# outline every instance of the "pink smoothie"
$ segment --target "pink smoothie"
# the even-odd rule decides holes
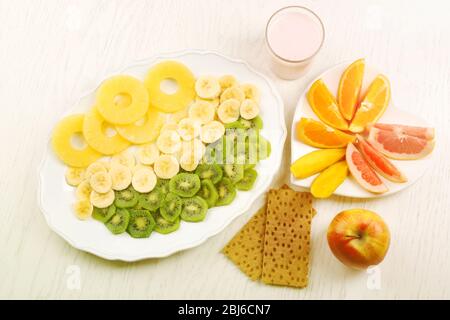
[[[274,53],[283,59],[291,61],[299,61],[307,59],[315,54],[320,47],[323,39],[323,29],[320,23],[316,17],[305,12],[297,11],[286,11],[278,14],[273,18],[267,31],[267,40]]]

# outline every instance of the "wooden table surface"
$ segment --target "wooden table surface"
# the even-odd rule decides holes
[[[340,299],[363,298],[450,298],[450,198],[448,194],[450,177],[450,92],[450,29],[448,1],[369,1],[351,0],[340,1],[182,0],[139,1],[45,0],[14,1],[0,0],[0,134],[2,145],[0,159],[0,298],[70,298],[142,299],[189,298],[299,299],[322,298]],[[218,252],[255,212],[256,207],[238,218],[223,231],[198,247],[166,258],[130,263],[106,261],[75,249],[50,230],[39,210],[37,202],[37,170],[53,126],[83,92],[99,83],[108,72],[125,66],[131,62],[163,52],[176,51],[189,48],[213,50],[229,56],[246,60],[254,67],[272,78],[284,100],[288,128],[298,98],[313,77],[336,63],[361,57],[385,71],[392,83],[394,100],[397,106],[418,114],[437,127],[437,142],[432,166],[423,178],[408,189],[389,197],[373,200],[359,200],[337,197],[314,202],[318,213],[313,223],[312,244],[312,262],[309,287],[303,290],[269,286],[251,281]],[[326,41],[310,72],[298,81],[279,80],[270,72],[263,39],[265,23],[274,10],[289,4],[303,4],[315,10],[323,19],[326,30]],[[369,272],[355,272],[341,265],[330,253],[325,236],[327,225],[338,211],[354,207],[363,207],[380,213],[391,228],[392,244],[385,261],[376,269]],[[288,180],[288,170],[283,169],[275,180],[275,187]],[[289,165],[290,143],[286,141],[284,163]]]

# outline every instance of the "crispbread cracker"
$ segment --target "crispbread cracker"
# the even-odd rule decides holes
[[[264,243],[264,236],[266,220],[266,208],[265,206],[259,210],[222,250],[223,253],[233,262],[238,266],[240,270],[253,280],[260,279],[262,270],[263,251]]]
[[[264,239],[264,248],[262,272],[261,278],[263,282],[267,284],[284,285],[298,287],[305,287],[308,283],[311,220],[313,212],[312,205],[312,198],[310,194],[298,192],[288,189],[282,189],[278,190],[270,190],[268,197],[266,215],[266,223]]]

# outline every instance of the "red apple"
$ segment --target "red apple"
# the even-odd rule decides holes
[[[329,247],[335,256],[344,264],[350,267],[358,269],[365,269],[372,265],[377,265],[383,260],[388,250],[390,241],[390,235],[388,227],[380,216],[374,212],[362,209],[352,209],[340,212],[329,225],[327,235]]]

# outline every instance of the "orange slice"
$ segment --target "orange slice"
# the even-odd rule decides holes
[[[390,85],[388,80],[385,76],[380,74],[372,82],[369,87],[365,96],[356,112],[356,113],[350,125],[349,130],[353,132],[363,132],[366,126],[377,121],[385,111],[390,99]]]
[[[306,118],[302,118],[297,124],[296,129],[296,133],[297,139],[304,143],[314,147],[323,148],[339,148],[346,147],[348,143],[352,142],[356,139],[354,136],[330,127],[318,121],[311,119]]]
[[[325,123],[335,128],[343,130],[348,130],[348,125],[346,121],[342,116],[339,110],[336,100],[327,87],[323,81],[320,79],[313,83],[307,94],[307,98],[310,105],[312,109],[321,120]]]
[[[342,75],[340,80],[337,99],[340,111],[342,115],[345,119],[350,120],[353,118],[357,105],[359,97],[363,79],[364,71],[365,64],[364,59],[360,59],[350,64],[347,68]]]

